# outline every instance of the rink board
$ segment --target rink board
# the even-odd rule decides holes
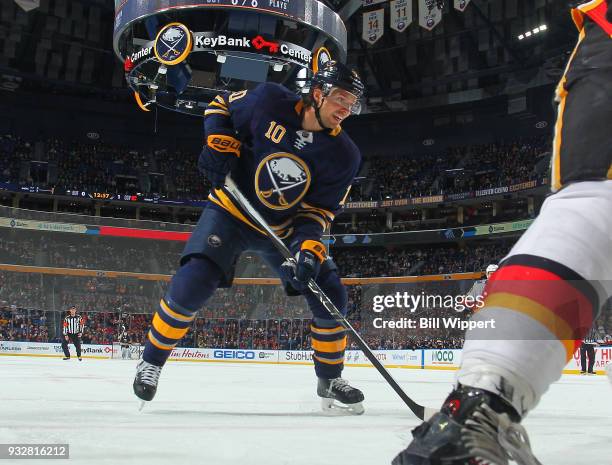
[[[190,362],[266,364],[312,365],[312,351],[197,348],[177,348],[172,351],[170,361]],[[462,351],[458,349],[419,349],[417,350],[377,350],[373,351],[379,361],[388,368],[424,369],[435,370],[455,370],[460,366]],[[8,341],[0,341],[0,355],[7,356],[50,357],[64,357],[60,343],[43,343]],[[82,354],[84,358],[101,359],[113,359],[113,345],[82,344]],[[595,371],[603,376],[606,365],[612,362],[612,346],[595,347]],[[362,351],[348,350],[345,356],[345,365],[355,367],[372,367],[372,363],[366,358]],[[578,350],[563,370],[565,374],[578,374],[580,370],[580,356]],[[120,358],[120,354],[115,353],[115,358]],[[133,346],[133,350],[142,350]]]

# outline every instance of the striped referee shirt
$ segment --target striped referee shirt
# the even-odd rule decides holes
[[[594,345],[603,340],[603,336],[597,328],[592,328],[583,340],[584,345],[585,344],[589,344]]]
[[[74,316],[69,315],[65,317],[63,324],[63,335],[72,334],[78,334],[83,332],[83,326],[84,328],[83,320],[81,316],[77,314]]]

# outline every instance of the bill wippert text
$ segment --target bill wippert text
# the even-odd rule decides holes
[[[381,329],[387,328],[392,329],[441,329],[439,328],[450,329],[468,330],[479,329],[495,329],[495,319],[475,321],[462,319],[457,317],[439,317],[423,318],[401,318],[392,320],[388,320],[381,318],[376,318],[372,321],[374,328]]]

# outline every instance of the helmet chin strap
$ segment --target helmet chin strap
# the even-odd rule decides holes
[[[315,116],[319,124],[322,128],[323,129],[330,131],[333,129],[328,127],[323,123],[323,122],[320,115],[320,109],[322,105],[325,98],[326,97],[323,97],[319,106],[317,106],[316,101],[313,101],[313,105],[315,113]]]

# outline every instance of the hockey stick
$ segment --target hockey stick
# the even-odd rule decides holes
[[[414,401],[406,394],[384,366],[379,361],[365,342],[345,317],[337,308],[316,283],[314,279],[310,279],[308,283],[308,288],[335,319],[340,324],[351,333],[360,348],[378,371],[404,402],[417,417],[422,420],[428,420],[437,410],[422,406]],[[286,259],[296,265],[295,259],[285,244],[278,237],[263,218],[251,205],[241,192],[229,175],[228,175],[225,182],[226,188],[239,205],[251,218],[255,223],[265,231],[275,247],[281,254]]]

